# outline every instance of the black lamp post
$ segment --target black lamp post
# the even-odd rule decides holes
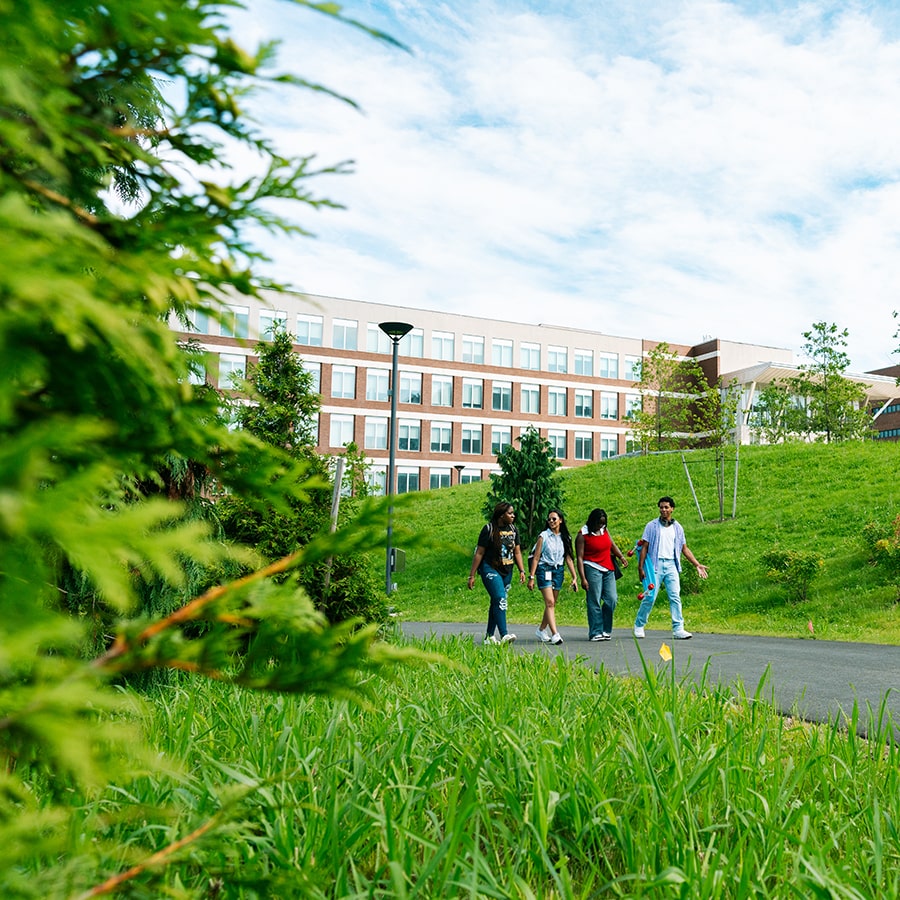
[[[463,464],[455,464],[453,468],[457,471],[457,485],[461,483],[461,476],[462,472],[465,467]]]
[[[390,497],[395,493],[396,414],[397,410],[398,348],[399,341],[412,329],[412,325],[399,322],[384,322],[379,324],[379,328],[389,337],[392,343],[392,371],[390,387],[391,403],[391,412],[389,424],[389,467],[385,493]],[[393,506],[390,502],[388,509],[386,558],[385,578],[386,593],[391,594],[393,589],[392,566],[392,528]]]

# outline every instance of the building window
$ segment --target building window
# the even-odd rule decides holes
[[[574,458],[577,460],[593,460],[593,439],[591,433],[575,432],[574,439]]]
[[[421,422],[417,420],[400,420],[398,426],[398,449],[402,451],[411,452],[419,452],[421,448]]]
[[[625,355],[624,360],[625,378],[634,381],[639,381],[641,377],[641,357],[637,356]]]
[[[440,469],[432,468],[430,471],[430,483],[429,488],[432,490],[449,487],[451,483],[451,473],[450,469]]]
[[[371,323],[367,323],[367,341],[366,346],[367,352],[375,353],[390,354],[392,351],[391,339],[380,328],[377,324]]]
[[[211,334],[210,327],[211,318],[208,310],[193,309],[188,312],[188,319],[192,326],[194,331],[203,334]]]
[[[350,415],[331,414],[330,429],[329,446],[334,447],[342,447],[354,440],[354,417]]]
[[[618,418],[618,394],[607,392],[600,392],[600,419],[614,420]]]
[[[496,367],[512,367],[513,363],[513,344],[512,340],[502,339],[492,339],[492,365]]]
[[[323,317],[303,314],[298,314],[297,319],[297,324],[296,343],[308,346],[322,346],[323,336]]]
[[[492,426],[492,439],[491,450],[492,454],[496,456],[503,452],[503,450],[511,444],[511,427],[507,426]]]
[[[304,371],[309,373],[312,377],[311,389],[316,393],[321,393],[321,364],[317,362],[310,362],[301,359],[301,365]]]
[[[424,355],[424,331],[420,328],[414,328],[401,339],[398,345],[398,355],[416,358],[422,358]]]
[[[536,370],[540,369],[540,344],[522,342],[520,345],[520,367],[524,369]]]
[[[453,361],[454,357],[454,334],[446,332],[432,332],[432,359]]]
[[[242,338],[247,338],[249,334],[249,307],[227,305],[222,316],[220,334],[225,337]]]
[[[259,335],[262,340],[272,340],[277,330],[287,330],[287,312],[282,310],[260,310],[259,315]]]
[[[336,365],[332,367],[332,383],[331,396],[334,398],[351,399],[355,399],[355,391],[356,371],[355,367],[343,366]]]
[[[460,473],[459,480],[459,484],[466,484],[476,482],[480,482],[482,479],[480,470],[470,469],[465,469]]]
[[[390,372],[387,370],[375,369],[368,369],[366,379],[366,401],[385,402],[389,399],[389,390]]]
[[[548,431],[547,439],[551,447],[554,454],[557,459],[566,459],[566,433],[563,431],[552,431]]]
[[[224,389],[237,389],[239,381],[245,378],[246,366],[246,357],[242,355],[230,354],[220,354],[219,359],[219,388]]]
[[[521,390],[521,413],[540,414],[540,386],[532,384],[523,384]]]
[[[582,350],[576,349],[574,352],[574,363],[575,367],[574,371],[576,375],[593,376],[594,372],[593,359],[593,351],[589,350]]]
[[[400,494],[410,492],[414,492],[419,490],[419,478],[420,474],[418,468],[398,467],[397,472],[397,493]]]
[[[557,416],[567,416],[566,388],[554,388],[550,387],[548,391],[548,415]]]
[[[206,384],[207,378],[207,372],[205,363],[199,358],[192,358],[190,361],[190,366],[188,378],[188,383],[192,385],[199,386]]]
[[[478,455],[482,454],[482,431],[481,426],[476,426],[464,425],[462,428],[462,436],[461,451],[463,454]]]
[[[422,400],[421,386],[422,380],[421,373],[400,372],[399,377],[399,385],[398,402],[410,404],[421,404]]]
[[[599,353],[599,376],[604,378],[613,379],[618,379],[618,354]]]
[[[385,417],[366,417],[365,422],[365,427],[364,448],[368,450],[383,450],[387,449],[388,439],[388,419]]]
[[[568,369],[567,365],[568,351],[566,347],[552,346],[548,346],[547,355],[547,369],[549,372],[562,373],[567,373]]]
[[[334,349],[358,350],[357,332],[358,324],[355,320],[333,319],[333,341],[332,345]]]
[[[464,378],[462,382],[462,408],[483,409],[483,382],[480,380]]]
[[[484,365],[484,337],[480,336],[463,335],[462,340],[462,362],[480,365]]]
[[[615,457],[618,453],[618,437],[615,435],[610,435],[600,435],[600,459],[603,460]]]
[[[633,433],[629,433],[626,435],[625,448],[625,453],[634,453],[641,450],[641,444],[639,438]]]
[[[452,448],[452,425],[448,422],[431,422],[431,439],[430,446],[431,452],[440,453],[450,453]]]
[[[365,479],[370,487],[372,496],[384,496],[386,489],[387,475],[387,471],[385,467],[377,466],[368,466],[365,475]]]
[[[511,383],[494,382],[492,390],[492,409],[495,411],[501,411],[510,412],[512,409],[512,387]]]
[[[575,406],[574,413],[575,417],[584,418],[593,418],[593,392],[589,390],[584,390],[576,389],[574,393],[574,398]]]
[[[437,406],[452,407],[453,403],[453,379],[449,376],[438,376],[432,376],[432,405]]]
[[[642,411],[642,399],[640,394],[625,394],[625,419],[633,419]]]

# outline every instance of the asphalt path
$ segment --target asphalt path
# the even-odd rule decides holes
[[[741,686],[747,696],[772,705],[781,712],[813,722],[838,721],[846,725],[851,721],[855,703],[858,709],[857,730],[862,734],[875,734],[890,726],[896,740],[900,740],[900,647],[886,645],[700,633],[685,641],[674,641],[670,631],[646,631],[645,640],[635,640],[630,629],[616,629],[610,642],[588,642],[586,627],[562,627],[563,645],[547,645],[537,639],[534,625],[510,624],[509,628],[519,639],[509,648],[517,652],[538,652],[552,655],[559,654],[617,675],[644,676],[641,654],[654,668],[670,665],[659,654],[664,643],[670,648],[677,678],[698,683],[703,680],[739,691]],[[480,645],[484,634],[483,623],[439,623],[403,622],[403,634],[416,638],[454,636],[469,636]],[[486,652],[505,651],[503,647],[485,647]]]

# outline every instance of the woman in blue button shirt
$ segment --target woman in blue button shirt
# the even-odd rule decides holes
[[[572,542],[563,514],[557,508],[548,512],[547,529],[538,536],[532,556],[527,589],[533,590],[536,583],[543,596],[545,607],[540,627],[535,632],[539,640],[555,644],[564,643],[556,625],[555,608],[564,579],[565,567],[570,571],[573,592],[578,590]]]

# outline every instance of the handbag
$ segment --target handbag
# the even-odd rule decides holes
[[[614,578],[618,581],[623,575],[618,558],[617,557],[613,557]]]

